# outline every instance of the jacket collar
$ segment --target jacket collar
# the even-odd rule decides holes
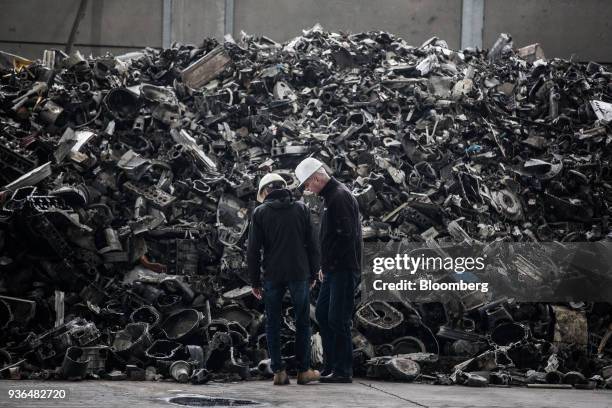
[[[339,184],[339,182],[333,177],[330,178],[330,179],[320,192],[320,195],[326,198],[336,189]]]
[[[290,191],[286,189],[277,189],[279,190],[274,190],[267,195],[264,201],[264,202],[276,200],[290,199],[291,195]]]

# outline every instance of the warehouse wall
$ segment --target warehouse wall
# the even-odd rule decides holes
[[[461,16],[461,1],[453,0],[385,0],[381,1],[327,0],[308,0],[280,2],[276,0],[235,0],[235,31],[243,30],[250,33],[265,34],[275,40],[284,41],[300,33],[302,28],[309,28],[318,22],[325,28],[336,31],[343,30],[354,32],[373,30],[384,30],[398,34],[411,43],[418,44],[435,35],[448,41],[450,46],[456,48],[460,46]]]
[[[162,13],[162,0],[90,0],[75,41],[76,47],[85,53],[99,54],[108,51],[119,53],[149,46],[157,47],[161,46]],[[50,48],[63,48],[68,39],[79,6],[80,0],[0,0],[0,49],[6,51],[33,58],[42,56],[42,50]]]
[[[512,34],[515,46],[539,42],[542,46],[546,55],[567,58],[574,54],[576,60],[591,60],[610,63],[612,59],[612,1],[607,0],[485,0],[483,45],[490,48],[500,32],[506,32]]]
[[[223,38],[225,31],[225,0],[172,0],[172,40],[187,43],[199,44],[203,38],[210,37]]]
[[[264,34],[278,41],[287,40],[318,22],[328,29],[355,32],[366,30],[386,30],[396,33],[415,45],[434,35],[447,40],[450,46],[457,48],[461,45],[462,0],[176,0],[166,0],[170,7],[171,24],[168,36],[173,41],[199,43],[204,37],[213,36],[221,39],[227,28],[233,26],[233,35],[238,36],[241,30],[254,34]],[[516,47],[540,41],[547,56],[568,57],[574,53],[577,59],[612,62],[612,42],[608,40],[612,18],[612,0],[484,0],[483,47],[490,47],[499,32],[512,33]],[[90,0],[76,39],[76,47],[87,53],[101,54],[107,51],[119,53],[141,48],[145,46],[161,47],[163,39],[164,0]],[[0,49],[37,59],[45,48],[62,48],[68,38],[80,0],[0,0]],[[226,16],[226,6],[233,3],[233,15]]]

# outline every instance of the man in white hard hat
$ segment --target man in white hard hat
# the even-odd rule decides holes
[[[316,282],[316,273],[319,267],[319,252],[308,209],[303,203],[294,200],[291,192],[287,189],[285,180],[279,174],[271,173],[264,176],[259,183],[257,199],[262,204],[255,209],[252,216],[248,241],[247,256],[248,267],[253,295],[259,299],[264,299],[266,315],[266,336],[275,385],[286,385],[290,382],[281,358],[280,325],[283,299],[287,288],[290,293],[293,305],[296,330],[295,352],[298,363],[298,384],[305,384],[319,379],[319,372],[310,368],[311,342],[310,315],[310,290]],[[261,276],[263,268],[263,282]]]
[[[307,158],[297,166],[295,173],[301,185],[307,190],[324,197],[324,208],[322,216],[319,237],[321,248],[321,269],[318,274],[322,283],[316,307],[316,316],[323,344],[325,368],[319,381],[331,383],[352,383],[352,341],[351,330],[354,302],[354,290],[360,279],[361,269],[361,244],[362,238],[361,223],[358,203],[348,188],[326,172],[321,162],[313,158]]]

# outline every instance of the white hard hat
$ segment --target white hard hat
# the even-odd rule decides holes
[[[303,185],[303,183],[319,169],[323,166],[323,163],[316,159],[311,157],[305,159],[299,163],[295,170],[295,174],[297,178],[300,183],[298,187]]]
[[[264,201],[264,197],[262,195],[263,189],[268,185],[275,182],[282,182],[285,188],[286,186],[286,182],[284,178],[278,174],[274,173],[268,173],[260,180],[257,195],[257,201],[261,203]]]

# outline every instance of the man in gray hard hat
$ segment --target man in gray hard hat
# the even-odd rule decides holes
[[[323,344],[325,366],[320,381],[330,383],[352,383],[352,341],[351,330],[354,302],[354,290],[360,279],[361,269],[361,249],[362,235],[360,215],[357,201],[348,188],[326,172],[321,162],[313,158],[306,158],[296,168],[295,173],[300,183],[306,190],[324,197],[324,209],[322,214],[319,238],[321,246],[321,269],[319,273],[322,284],[316,306],[316,316]]]
[[[283,299],[287,288],[290,293],[293,305],[296,330],[295,352],[298,363],[298,384],[305,384],[319,379],[319,372],[310,368],[311,340],[310,317],[310,290],[316,282],[316,273],[319,267],[319,252],[308,209],[303,203],[294,200],[292,194],[287,188],[285,180],[279,174],[271,173],[264,176],[259,183],[257,199],[262,204],[253,211],[248,241],[247,256],[249,274],[253,293],[256,298],[264,300],[266,315],[266,336],[275,385],[286,385],[290,382],[281,358],[280,325]],[[260,275],[263,268],[263,283]]]

